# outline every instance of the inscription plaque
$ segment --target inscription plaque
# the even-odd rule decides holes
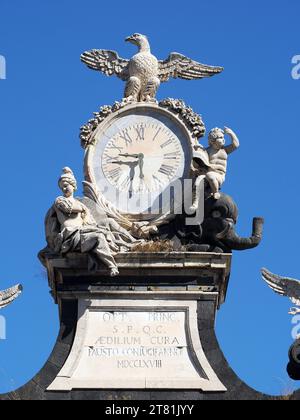
[[[168,301],[150,302],[125,301],[98,301],[81,303],[81,312],[78,323],[79,327],[72,351],[64,368],[48,390],[95,389],[196,389],[211,391],[224,391],[225,389],[212,370],[203,352],[195,322],[197,318],[196,307],[192,302],[172,302]]]

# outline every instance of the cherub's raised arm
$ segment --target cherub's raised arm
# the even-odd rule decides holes
[[[240,147],[240,143],[238,138],[234,131],[227,127],[224,128],[224,133],[230,136],[232,141],[231,145],[225,147],[227,154],[231,154],[232,153]]]

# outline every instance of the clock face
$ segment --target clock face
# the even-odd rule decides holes
[[[160,111],[154,109],[150,111],[144,108],[122,113],[116,118],[103,130],[96,134],[96,146],[93,158],[93,170],[97,185],[107,200],[123,213],[134,215],[149,215],[149,218],[169,211],[172,199],[170,187],[187,177],[190,169],[191,157],[191,147],[188,135],[177,120],[165,115]]]

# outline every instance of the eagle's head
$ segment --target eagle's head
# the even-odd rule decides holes
[[[136,33],[130,36],[125,39],[126,42],[129,42],[136,46],[141,47],[145,46],[145,44],[148,44],[149,46],[148,39],[145,35],[144,35]]]

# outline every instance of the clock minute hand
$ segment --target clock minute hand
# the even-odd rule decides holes
[[[130,170],[129,178],[130,182],[129,193],[129,197],[132,198],[133,194],[133,184],[135,176],[135,169],[138,165],[139,163],[138,161],[134,162],[127,162],[119,161],[115,161],[111,164],[124,165],[129,166]]]
[[[128,154],[119,154],[120,157],[125,157],[129,158],[128,157],[132,158],[139,159],[139,156],[141,155],[137,154],[130,154],[126,153]]]
[[[131,167],[136,167],[138,164],[138,162],[127,162],[119,160],[117,161],[113,161],[110,163],[120,165],[125,165]]]

